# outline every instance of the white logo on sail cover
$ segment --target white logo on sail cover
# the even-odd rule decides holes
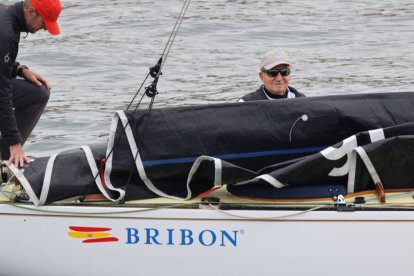
[[[351,154],[352,150],[356,148],[358,146],[357,144],[357,140],[355,135],[352,136],[347,138],[348,139],[343,140],[341,147],[337,148],[331,147],[324,149],[326,150],[321,151],[321,153],[326,159],[331,160],[338,160],[347,155],[347,160],[345,164],[340,168],[334,168],[329,174],[329,176],[343,176],[347,174],[348,174],[350,168]]]
[[[8,52],[4,57],[4,63],[9,63],[10,59],[9,54]]]
[[[331,160],[338,160],[347,155],[347,160],[345,164],[340,168],[334,168],[329,174],[329,176],[343,176],[347,174],[352,170],[353,170],[356,165],[355,155],[352,155],[353,151],[358,145],[357,139],[355,135],[343,140],[342,146],[338,148],[330,147],[320,152],[326,159]],[[382,128],[368,131],[369,136],[371,142],[374,142],[385,139],[385,135]]]

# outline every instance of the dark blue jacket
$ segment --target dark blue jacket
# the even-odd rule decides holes
[[[28,32],[23,12],[23,3],[21,2],[10,6],[0,5],[0,130],[2,138],[2,144],[7,145],[13,145],[21,142],[21,138],[18,129],[15,117],[13,112],[12,95],[12,81],[16,76],[17,68],[19,64],[15,61],[18,53],[20,37],[20,32]]]

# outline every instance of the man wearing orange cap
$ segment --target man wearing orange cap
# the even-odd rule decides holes
[[[21,33],[26,32],[35,33],[39,30],[43,29],[56,36],[60,31],[57,20],[61,11],[61,5],[59,0],[24,0],[26,1],[9,6],[0,5],[0,135],[0,142],[1,158],[10,162],[14,162],[15,166],[22,166],[30,161],[23,151],[22,146],[37,123],[48,101],[51,88],[49,82],[45,78],[31,70],[26,66],[21,64],[16,61]],[[16,78],[18,75],[21,79]]]

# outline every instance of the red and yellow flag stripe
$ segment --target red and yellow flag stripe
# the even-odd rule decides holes
[[[74,238],[85,239],[81,242],[86,243],[111,242],[115,242],[119,240],[119,239],[115,237],[109,232],[108,231],[112,230],[111,228],[99,227],[92,227],[74,226],[70,226],[69,229],[73,231],[71,231],[67,232],[70,237]]]

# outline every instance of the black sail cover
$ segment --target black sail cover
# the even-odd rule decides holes
[[[268,101],[204,105],[131,111],[118,111],[113,118],[108,143],[83,147],[46,157],[38,158],[22,169],[12,168],[34,203],[40,205],[71,197],[100,192],[113,201],[153,198],[161,196],[177,199],[189,199],[225,183],[231,193],[246,196],[269,198],[285,197],[292,192],[296,198],[325,195],[321,188],[334,187],[349,193],[376,188],[374,183],[381,182],[386,189],[414,187],[414,101],[414,92],[324,96]]]

